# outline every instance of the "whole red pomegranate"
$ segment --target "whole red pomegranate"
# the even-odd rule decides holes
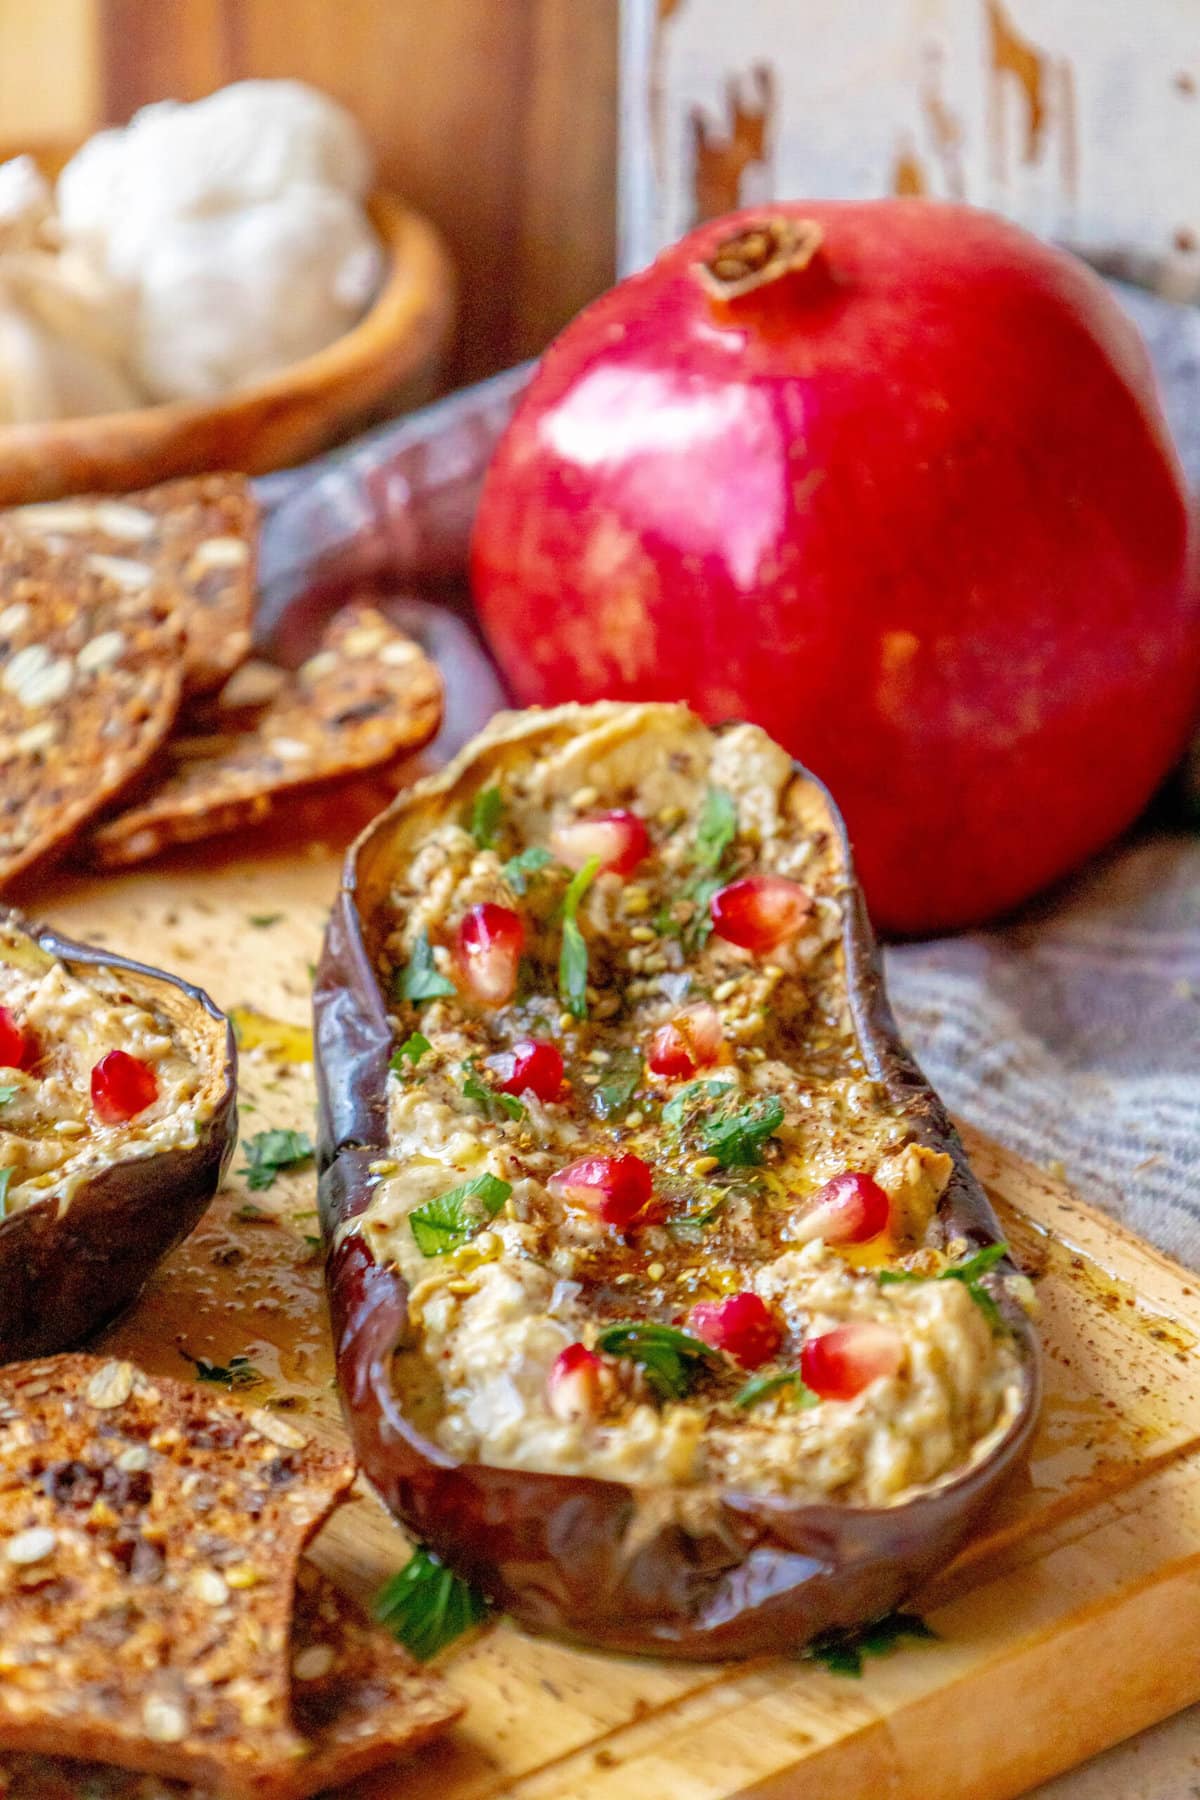
[[[523,703],[606,697],[683,699],[712,720],[741,716],[761,723],[828,782],[846,814],[869,901],[880,924],[905,933],[959,926],[998,914],[1075,865],[1134,817],[1182,747],[1200,699],[1200,607],[1190,573],[1186,493],[1140,339],[1098,279],[1079,263],[986,212],[920,201],[795,204],[709,223],[589,307],[548,350],[492,463],[475,530],[472,574],[481,618],[510,685]]]

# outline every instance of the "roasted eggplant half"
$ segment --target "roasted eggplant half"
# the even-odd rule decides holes
[[[1038,1353],[1020,1276],[944,1110],[897,1036],[842,824],[827,791],[754,726],[708,727],[681,706],[605,704],[502,716],[446,769],[399,798],[351,848],[317,976],[315,1005],[327,1270],[340,1388],[362,1466],[389,1506],[426,1545],[526,1626],[621,1650],[714,1659],[797,1648],[819,1633],[883,1616],[954,1551],[1028,1442],[1038,1401]]]
[[[0,908],[0,1361],[44,1355],[79,1343],[133,1300],[160,1259],[190,1232],[214,1195],[236,1139],[236,1055],[229,1023],[202,991],[168,974],[33,926],[12,910]]]

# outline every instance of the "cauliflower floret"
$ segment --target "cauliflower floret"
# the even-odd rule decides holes
[[[60,229],[67,248],[126,296],[131,318],[130,369],[151,400],[202,399],[257,380],[318,351],[348,329],[369,304],[381,277],[382,251],[361,204],[371,178],[371,157],[363,135],[351,115],[324,94],[292,81],[246,81],[190,105],[164,101],[139,112],[127,128],[102,132],[89,141],[62,171],[57,188]]]
[[[378,285],[382,258],[379,244],[358,204],[334,189],[296,184],[279,198],[217,215],[176,221],[148,248],[142,263],[133,361],[153,399],[200,398],[237,387],[313,354],[354,325]]]
[[[66,165],[58,179],[57,200],[64,236],[88,245],[119,280],[136,281],[142,259],[168,221],[218,214],[240,206],[278,199],[297,183],[313,183],[361,201],[371,181],[371,158],[363,134],[351,115],[329,97],[296,81],[243,81],[189,105],[167,100],[142,109],[127,127],[98,133]]]

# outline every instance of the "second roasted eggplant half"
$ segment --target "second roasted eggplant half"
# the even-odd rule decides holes
[[[192,1229],[215,1193],[236,1136],[236,1055],[228,1023],[202,991],[160,971],[30,926],[18,913],[0,907],[0,1361],[47,1354],[77,1344],[134,1299],[159,1260]]]
[[[1036,1414],[1039,1365],[1018,1276],[947,1116],[896,1036],[841,823],[826,791],[756,727],[709,728],[680,706],[599,705],[503,716],[445,771],[402,796],[352,849],[318,977],[316,1007],[329,1282],[341,1389],[363,1466],[392,1508],[429,1547],[525,1624],[619,1649],[712,1658],[777,1650],[883,1615],[955,1549],[1026,1443]]]

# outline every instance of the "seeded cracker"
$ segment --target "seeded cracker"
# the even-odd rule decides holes
[[[352,1480],[353,1467],[343,1456],[311,1446],[294,1426],[267,1413],[248,1414],[177,1382],[144,1376],[127,1363],[67,1355],[0,1369],[0,1748],[70,1756],[194,1782],[233,1800],[287,1800],[310,1753],[290,1717],[292,1606],[299,1553]]]
[[[418,1667],[388,1633],[370,1624],[359,1610],[309,1563],[300,1563],[291,1646],[293,1723],[308,1747],[306,1756],[294,1766],[293,1798],[342,1785],[371,1770],[390,1764],[442,1733],[463,1711],[440,1678]],[[89,1800],[153,1800],[153,1783],[127,1770],[37,1756],[0,1754],[0,1800],[73,1800],[85,1793]],[[187,1800],[201,1791],[174,1781],[166,1791],[175,1800]]]
[[[0,528],[0,892],[15,876],[58,851],[137,777],[165,739],[180,704],[180,616],[154,583],[133,592],[87,564],[77,551],[57,551]]]
[[[258,511],[246,479],[239,475],[216,474],[177,480],[122,497],[91,495],[12,509],[0,515],[0,523],[57,549],[78,551],[91,571],[103,574],[133,595],[157,581],[183,612],[185,632],[184,692],[187,696],[209,692],[220,685],[248,654],[251,639]]]
[[[85,854],[98,867],[115,867],[145,860],[169,847],[250,826],[267,818],[279,797],[380,766],[430,741],[441,720],[441,682],[435,667],[413,641],[372,608],[357,605],[343,609],[329,625],[319,649],[258,712],[252,725],[243,731],[172,740],[167,750],[169,773],[134,806],[99,825],[88,841]]]

